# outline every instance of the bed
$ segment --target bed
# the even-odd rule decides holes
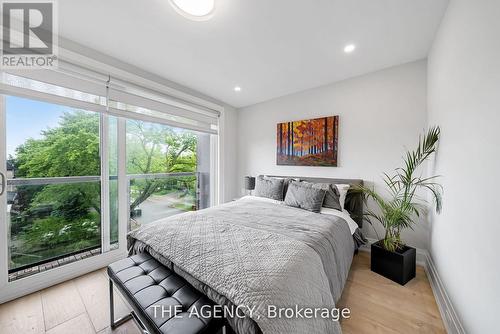
[[[172,270],[217,304],[238,311],[233,314],[224,314],[232,330],[239,334],[278,333],[341,333],[340,324],[329,318],[306,319],[295,316],[291,319],[276,316],[279,309],[292,308],[296,310],[302,307],[332,309],[340,297],[347,278],[351,263],[361,239],[359,229],[352,228],[341,215],[332,215],[312,212],[288,206],[276,201],[249,196],[238,200],[203,210],[176,215],[141,227],[129,233],[130,250],[132,254],[147,252],[158,261]],[[358,227],[362,227],[363,202],[360,195],[350,191],[347,196],[345,207]],[[300,181],[338,183],[357,185],[362,184],[362,180],[350,180],[300,177]]]

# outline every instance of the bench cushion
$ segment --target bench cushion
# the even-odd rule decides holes
[[[175,273],[157,261],[147,253],[141,253],[113,263],[108,266],[108,275],[140,315],[141,319],[148,322],[149,327],[156,329],[157,333],[174,334],[217,333],[223,325],[222,319],[198,316],[203,310],[202,306],[213,306],[214,303]]]

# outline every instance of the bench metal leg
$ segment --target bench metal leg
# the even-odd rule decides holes
[[[110,324],[112,329],[114,329],[122,324],[127,321],[133,318],[132,314],[131,313],[117,320],[115,320],[114,315],[114,294],[113,283],[111,279],[109,279],[109,283],[110,311]]]

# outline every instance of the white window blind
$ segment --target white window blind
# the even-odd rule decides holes
[[[218,134],[218,125],[219,111],[176,98],[160,92],[142,87],[132,83],[122,81],[109,76],[82,70],[78,67],[67,67],[70,69],[50,70],[16,71],[2,72],[0,87],[0,92],[31,98],[48,99],[54,102],[74,107],[96,111],[130,119],[136,119],[159,123],[207,133]]]

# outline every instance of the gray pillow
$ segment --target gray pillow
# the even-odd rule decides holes
[[[283,200],[284,186],[284,179],[272,178],[264,177],[259,175],[256,179],[256,183],[254,193],[255,196],[268,198],[281,201]]]
[[[293,181],[289,184],[284,203],[290,206],[299,208],[318,213],[320,212],[325,197],[326,191],[322,189],[315,188],[313,183],[304,183]]]
[[[279,177],[267,176],[263,175],[264,179],[282,179],[284,180],[283,191],[283,198],[285,198],[289,183],[293,181],[301,181],[297,178],[283,177]]]
[[[326,191],[326,193],[323,204],[323,207],[334,209],[341,211],[342,211],[342,208],[340,202],[340,194],[337,187],[333,184],[327,183],[314,183],[313,188],[321,189]]]

